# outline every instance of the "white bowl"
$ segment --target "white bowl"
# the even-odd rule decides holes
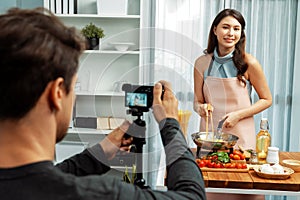
[[[126,51],[130,48],[129,47],[134,45],[134,43],[117,42],[113,42],[115,43],[109,43],[113,46],[114,46],[115,49],[119,51]]]
[[[282,161],[283,165],[292,169],[296,172],[299,172],[300,170],[300,162],[299,160],[287,159]]]

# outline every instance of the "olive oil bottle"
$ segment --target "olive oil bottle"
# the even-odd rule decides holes
[[[269,131],[269,126],[267,118],[262,118],[260,124],[260,130],[258,134],[256,136],[256,150],[258,161],[258,163],[262,163],[260,164],[266,163],[266,160],[268,152],[268,147],[270,146],[271,142],[271,137]]]

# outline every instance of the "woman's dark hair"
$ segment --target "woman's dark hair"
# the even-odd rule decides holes
[[[28,113],[35,105],[46,87],[48,83],[60,77],[64,78],[64,85],[67,95],[70,90],[71,81],[78,69],[78,61],[79,57],[85,48],[85,40],[78,31],[73,28],[66,27],[59,19],[47,10],[41,8],[37,8],[33,10],[23,10],[16,8],[10,10],[5,14],[0,16],[0,25],[1,29],[0,34],[0,89],[1,93],[0,100],[0,120],[11,119],[19,119]]]
[[[214,49],[218,46],[218,42],[217,37],[214,33],[214,28],[219,24],[222,19],[228,16],[231,16],[235,18],[241,25],[241,37],[237,44],[235,46],[235,50],[233,54],[233,61],[237,69],[237,76],[238,80],[243,82],[244,84],[246,83],[244,79],[243,78],[244,73],[248,70],[248,66],[244,59],[245,53],[246,38],[244,30],[245,30],[245,21],[241,13],[236,10],[232,9],[225,9],[219,13],[218,14],[215,18],[211,26],[209,34],[208,42],[208,46],[206,50],[204,50],[204,53],[208,54],[209,53],[213,53]]]

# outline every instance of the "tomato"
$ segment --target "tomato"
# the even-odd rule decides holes
[[[231,163],[230,167],[228,168],[236,168],[236,163]]]
[[[231,168],[231,163],[225,163],[224,167],[227,168]]]
[[[211,160],[203,160],[205,164],[206,167],[210,162],[211,164]]]
[[[221,164],[219,163],[217,163],[213,166],[216,168],[221,168]]]
[[[215,163],[213,162],[211,162],[207,164],[207,167],[212,168],[216,167],[215,166]]]
[[[237,169],[242,169],[242,164],[240,163],[239,162],[236,166]]]
[[[219,156],[215,155],[213,157],[212,155],[212,160],[217,160],[219,158],[217,157]]]
[[[245,163],[242,164],[242,169],[247,169],[247,164]]]
[[[229,156],[232,160],[234,155],[234,154],[231,153]]]
[[[199,159],[196,159],[196,162],[199,166],[199,163],[203,160]]]
[[[245,155],[244,154],[240,154],[242,155],[239,155],[241,160],[244,160],[245,159]]]
[[[199,164],[197,165],[201,168],[202,168],[206,166],[205,162],[203,161],[205,160],[201,160]]]
[[[233,153],[235,155],[242,155],[241,151],[237,150],[234,150]]]
[[[240,160],[240,156],[236,154],[233,156],[234,161],[235,160]]]

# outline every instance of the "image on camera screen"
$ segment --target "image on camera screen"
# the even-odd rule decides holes
[[[147,107],[147,94],[145,93],[135,93],[127,92],[126,99],[126,105],[130,107]]]

